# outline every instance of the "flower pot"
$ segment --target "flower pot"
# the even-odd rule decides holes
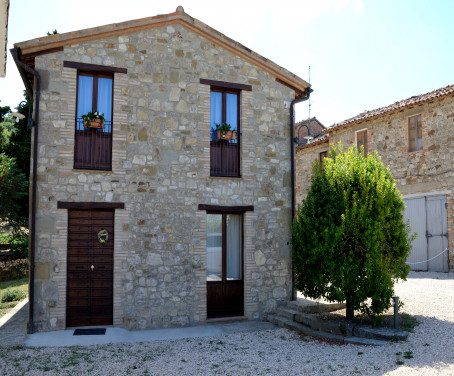
[[[84,126],[88,128],[95,128],[100,129],[104,128],[104,120],[98,119],[84,119]]]
[[[236,131],[229,131],[221,133],[221,132],[219,129],[217,132],[217,139],[220,140],[235,140],[236,138]]]

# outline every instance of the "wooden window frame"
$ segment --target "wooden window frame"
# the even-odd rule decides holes
[[[75,142],[77,142],[76,132],[78,131],[78,124],[77,113],[79,97],[79,77],[82,76],[93,77],[92,100],[92,111],[97,110],[98,90],[98,78],[108,78],[112,80],[111,113],[110,144],[110,157],[109,166],[106,168],[96,168],[88,166],[84,166],[76,165],[76,155],[74,155],[74,161],[73,168],[78,169],[98,171],[101,170],[108,171],[112,171],[112,156],[113,134],[113,123],[114,95],[114,74],[118,68],[101,70],[101,66],[79,63],[67,64],[64,66],[73,67],[85,67],[90,69],[77,71],[76,86],[76,100],[75,123]],[[103,68],[109,68],[108,66]],[[122,70],[121,73],[125,73]],[[92,129],[91,131],[97,131]],[[72,62],[64,62],[68,63]]]
[[[222,93],[222,118],[221,122],[226,124],[227,111],[226,107],[227,99],[227,94],[237,94],[237,128],[236,132],[237,136],[237,159],[236,168],[239,174],[235,175],[211,175],[211,160],[210,163],[210,176],[214,177],[237,178],[241,178],[241,113],[241,89],[239,88],[239,84],[232,85],[229,87],[223,87],[215,85],[211,85],[210,92],[210,99],[211,97],[211,93],[214,92]],[[210,119],[210,133],[211,131],[211,117]],[[217,82],[215,81],[208,81],[211,82]],[[211,135],[210,137],[210,143],[211,141]]]
[[[241,215],[241,240],[240,238],[241,246],[241,281],[245,282],[244,281],[244,213],[235,212],[219,211],[211,211],[207,210],[205,215],[222,215],[222,281],[227,281],[227,228],[227,215]]]
[[[79,98],[78,96],[79,80],[79,76],[86,76],[93,77],[93,89],[92,94],[93,92],[92,105],[92,111],[97,109],[98,85],[98,78],[108,78],[112,79],[112,96],[111,101],[112,111],[111,118],[113,118],[113,108],[114,86],[114,77],[113,73],[100,73],[96,72],[78,71],[77,74],[77,78],[76,93],[77,97],[76,104],[76,118],[77,116],[77,111]]]
[[[422,123],[422,114],[417,114],[419,115],[410,116],[407,121],[408,125],[408,150],[409,152],[413,152],[423,150],[423,144]],[[412,140],[411,133],[412,129],[411,128],[411,120],[414,119],[415,121],[414,129],[415,135],[413,139]],[[418,137],[418,130],[420,130],[421,136],[422,137]],[[418,146],[418,142],[419,138],[421,140],[419,148]],[[412,142],[414,142],[414,146],[412,148]],[[419,121],[419,127],[418,124],[418,119]]]
[[[323,167],[323,160],[328,157],[328,151],[326,150],[319,153],[319,160]]]
[[[368,145],[367,147],[368,141],[368,128],[365,128],[355,131],[355,144],[359,152],[360,150],[360,146],[362,145],[364,148],[364,154],[362,155],[366,156],[368,152]],[[363,142],[361,145],[358,145],[358,134],[362,134],[360,133],[364,133],[365,137],[365,143],[364,140],[364,136],[363,138]]]

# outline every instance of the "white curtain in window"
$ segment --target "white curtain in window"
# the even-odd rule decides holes
[[[236,94],[227,93],[226,96],[226,122],[231,125],[231,130],[237,130],[238,128],[237,124],[238,118],[238,95]]]
[[[111,123],[112,117],[112,79],[110,78],[98,77],[98,95],[97,100],[98,106],[97,110],[104,114],[105,121],[110,123],[105,124],[104,132],[110,132]]]
[[[207,214],[207,281],[218,281],[222,280],[222,214]]]
[[[210,124],[211,130],[215,130],[216,126],[215,125],[216,123],[221,124],[222,122],[222,93],[220,92],[216,92],[212,91],[211,93],[210,114]]]
[[[93,94],[93,77],[89,76],[79,75],[78,82],[77,112],[77,117],[78,119],[85,115],[92,110]],[[78,121],[77,125],[77,129],[84,129],[83,123]]]
[[[226,233],[226,241],[227,245],[226,254],[227,263],[226,268],[227,280],[239,280],[242,278],[241,259],[242,250],[241,249],[242,230],[241,221],[241,215],[227,215]]]

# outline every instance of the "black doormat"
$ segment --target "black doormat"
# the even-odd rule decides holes
[[[92,328],[88,329],[75,329],[73,335],[105,335],[106,329],[107,328]]]

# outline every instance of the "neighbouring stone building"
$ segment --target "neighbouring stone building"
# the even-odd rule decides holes
[[[322,136],[322,132],[326,127],[315,117],[313,117],[299,122],[295,124],[295,130],[294,130],[296,145],[300,146],[307,143],[308,141],[311,142],[311,140]]]
[[[308,94],[310,85],[305,81],[188,15],[179,7],[174,13],[45,37],[15,44],[12,53],[27,89],[34,92],[35,110],[36,177],[36,228],[33,268],[32,325],[39,331],[54,330],[74,326],[111,325],[132,329],[193,325],[211,318],[238,316],[257,319],[291,296],[291,255],[289,242],[291,217],[290,101]],[[91,111],[104,113],[104,123],[91,125],[82,118]],[[234,133],[218,133],[215,124],[228,123]]]
[[[336,144],[341,141],[345,149],[352,145],[363,146],[367,153],[377,151],[385,165],[389,167],[407,206],[404,216],[409,220],[413,231],[418,233],[408,260],[414,270],[454,271],[454,254],[445,249],[454,250],[454,199],[453,195],[454,177],[453,165],[454,153],[454,84],[422,95],[416,96],[375,110],[367,111],[324,130],[324,136],[298,148],[296,154],[296,202],[301,203],[309,190],[311,170],[314,159],[323,160],[331,144]]]

